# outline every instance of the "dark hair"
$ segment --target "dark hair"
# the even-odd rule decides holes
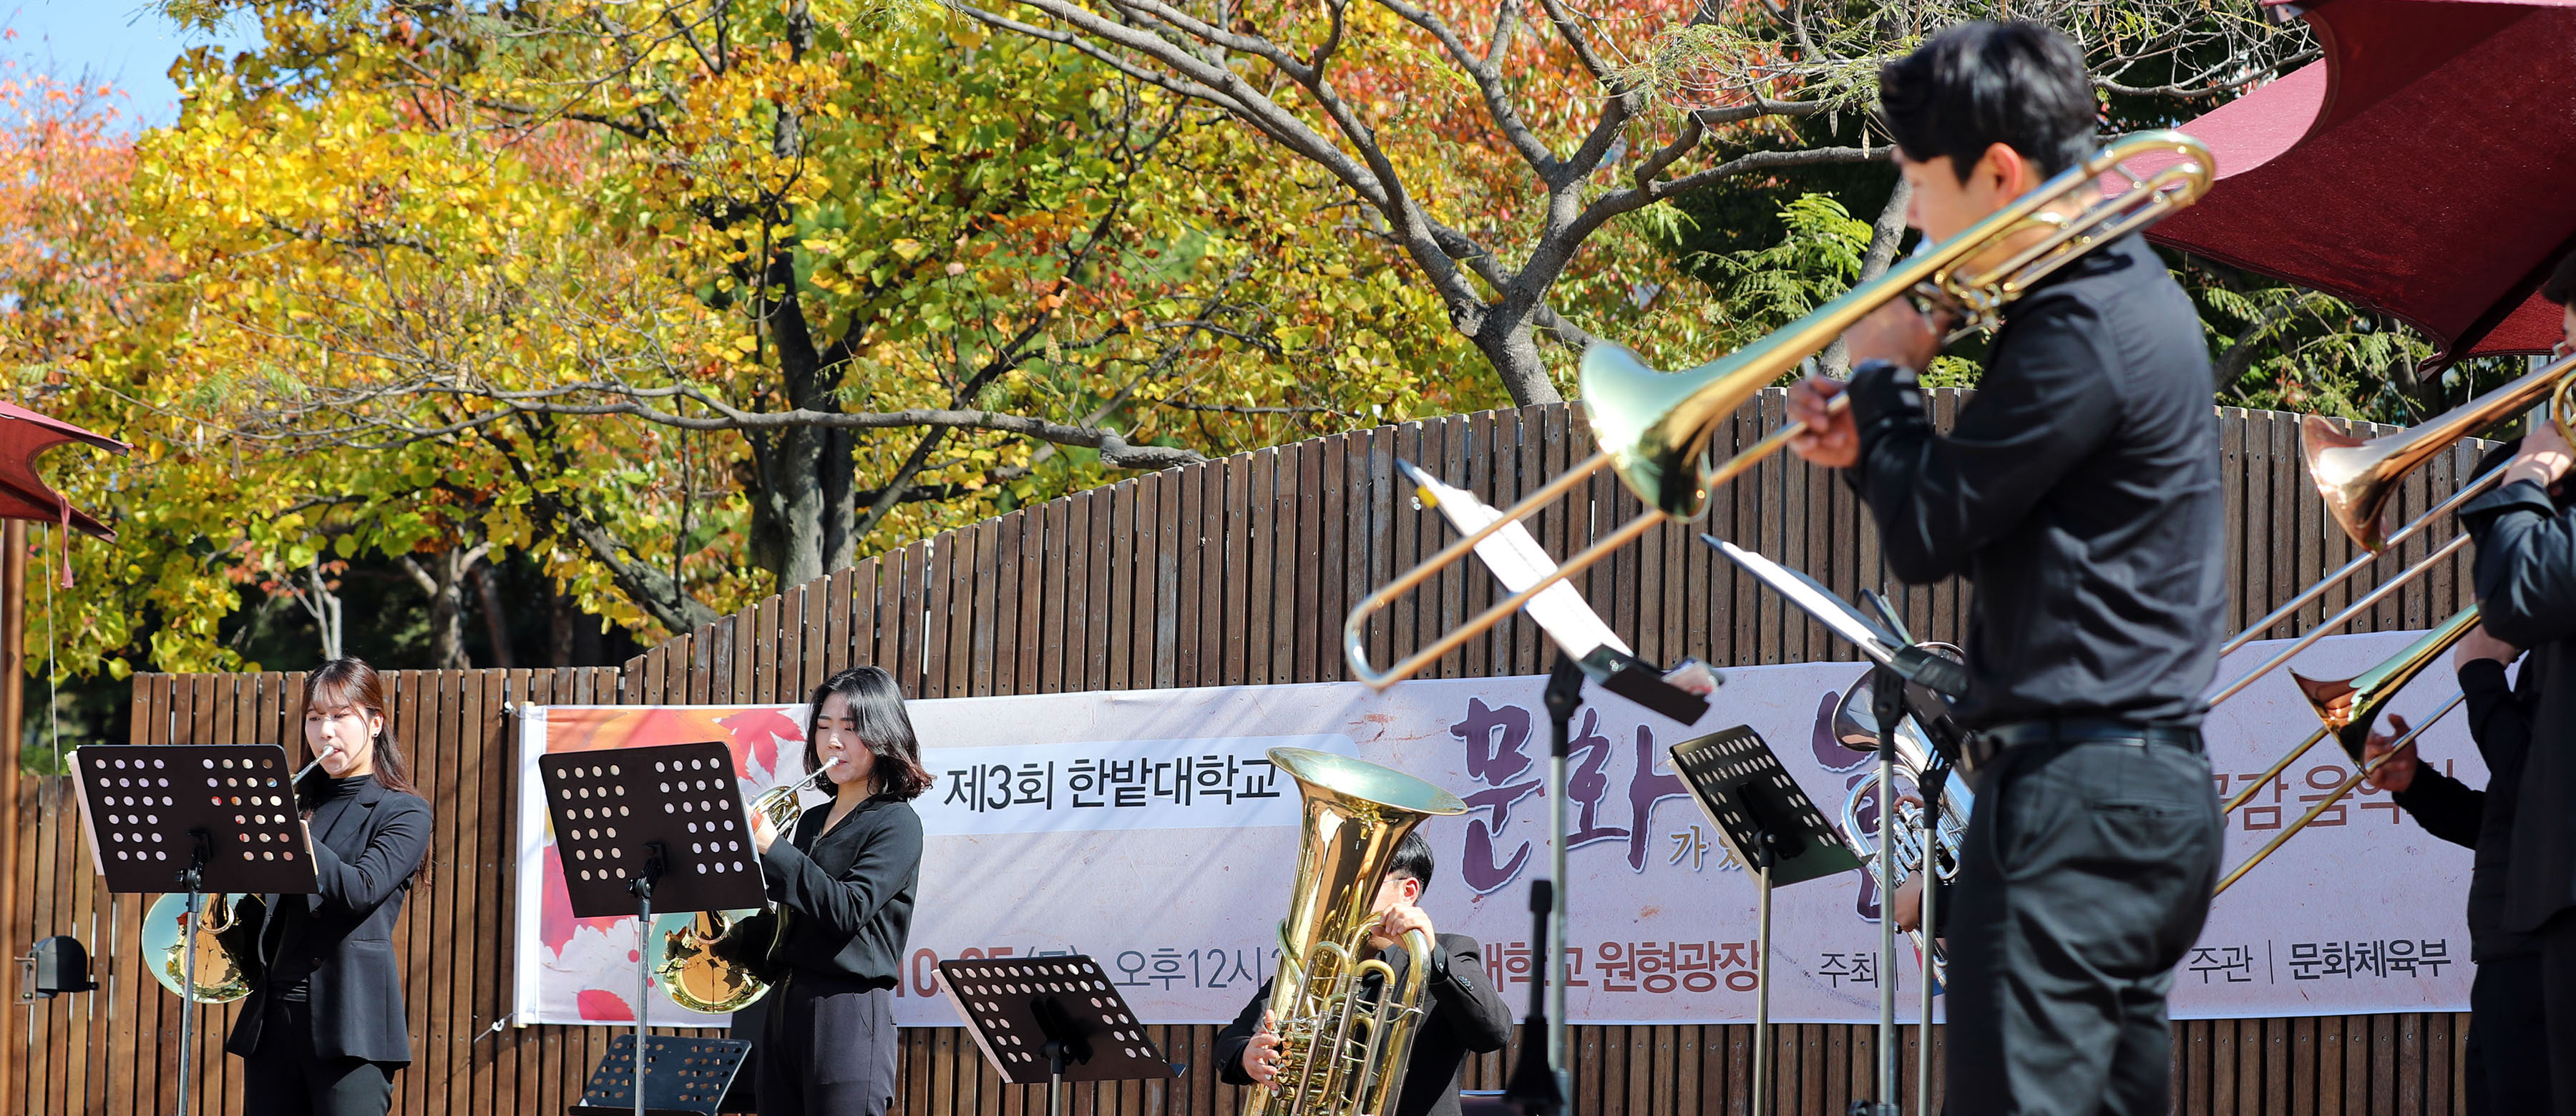
[[[2097,108],[2081,51],[2067,37],[2047,27],[2023,22],[1976,22],[1945,29],[1910,53],[1886,64],[1879,73],[1881,121],[1908,159],[1923,163],[1947,155],[1963,184],[1991,144],[2005,143],[2049,177],[2087,158],[2094,145]]]
[[[1386,878],[1404,877],[1417,881],[1425,893],[1432,882],[1435,866],[1431,845],[1418,829],[1409,833],[1397,844],[1385,873]]]
[[[329,660],[308,674],[304,691],[304,708],[357,708],[374,716],[381,724],[372,741],[374,772],[377,782],[389,790],[420,796],[411,774],[408,760],[395,737],[387,711],[382,676],[367,663],[354,657]]]
[[[2558,261],[2540,288],[2541,297],[2552,303],[2565,307],[2576,301],[2576,252],[2570,252],[2567,256]]]
[[[327,661],[307,675],[303,698],[303,708],[357,708],[374,716],[380,724],[372,739],[373,777],[384,789],[423,798],[413,781],[407,758],[395,737],[387,711],[383,680],[377,671],[361,659],[344,657]],[[425,883],[431,878],[433,858],[424,851],[414,878]],[[317,767],[310,779],[328,778],[326,771]],[[301,806],[306,787],[299,786],[295,789]]]
[[[931,786],[933,778],[920,762],[918,742],[899,688],[889,673],[877,666],[866,666],[843,671],[825,680],[812,695],[804,757],[807,772],[816,771],[819,761],[815,750],[818,733],[814,729],[826,697],[841,694],[850,711],[855,733],[875,758],[876,792],[907,800],[916,798]]]

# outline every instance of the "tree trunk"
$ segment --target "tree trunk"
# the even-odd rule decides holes
[[[430,598],[431,669],[448,670],[470,669],[472,664],[463,647],[463,591],[466,572],[488,552],[488,546],[478,546],[469,550],[454,549],[430,554],[426,563],[409,554],[398,556],[397,563]]]
[[[1525,311],[1515,315],[1499,306],[1487,306],[1484,321],[1469,338],[1487,358],[1516,406],[1561,402],[1562,397],[1549,376],[1530,326],[1530,313]]]
[[[506,669],[515,667],[512,632],[496,581],[496,569],[489,562],[471,569],[470,575],[475,583],[484,614],[487,640],[491,654],[490,666]]]

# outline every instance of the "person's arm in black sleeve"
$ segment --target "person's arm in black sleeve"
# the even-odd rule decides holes
[[[918,815],[908,808],[870,810],[869,815],[843,824],[870,824],[875,828],[862,839],[859,853],[848,868],[836,876],[825,871],[782,834],[760,858],[769,893],[800,917],[811,917],[841,936],[856,935],[900,890],[917,869],[922,853],[922,831]]]
[[[1928,583],[1966,571],[1972,555],[2018,525],[2046,492],[2116,426],[2121,407],[2105,371],[2117,365],[2095,311],[2071,299],[2049,299],[2021,308],[1999,338],[1995,358],[1948,436],[1936,436],[1923,412],[1916,371],[1876,361],[1863,366],[1848,386],[1861,453],[1853,481],[1874,515],[1889,569],[1905,582]]]
[[[2458,670],[2469,730],[2491,772],[2519,762],[2531,739],[2530,709],[2515,697],[2505,675],[2506,664],[2495,659],[2472,659]]]
[[[2474,582],[2483,625],[2497,638],[2527,649],[2576,634],[2576,520],[2555,508],[2543,486],[2526,479],[2509,483],[2466,504],[2458,514],[2475,542]]]
[[[2426,764],[2419,764],[2407,790],[2391,793],[2393,801],[2433,837],[2464,847],[2475,849],[2482,821],[2484,792],[2474,789]]]
[[[1473,939],[1458,937],[1454,942],[1435,940],[1428,987],[1439,1009],[1438,1014],[1459,1037],[1464,1048],[1474,1053],[1488,1053],[1504,1049],[1511,1037],[1513,1019],[1508,1006],[1483,972],[1479,948]]]
[[[1242,1069],[1242,1056],[1257,1031],[1271,994],[1271,984],[1266,980],[1234,1022],[1219,1032],[1214,1040],[1213,1052],[1223,1083],[1239,1086],[1251,1086],[1257,1083]]]
[[[431,834],[431,813],[418,799],[389,797],[377,808],[389,812],[355,862],[344,860],[320,840],[311,841],[319,901],[314,909],[363,914],[381,904],[410,879],[422,863]]]

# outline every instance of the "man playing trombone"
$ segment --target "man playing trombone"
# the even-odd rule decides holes
[[[2576,1113],[2576,708],[2576,566],[2576,515],[2553,498],[2552,490],[2570,470],[2571,450],[2559,422],[2536,422],[2517,447],[2498,488],[2462,506],[2459,517],[2475,543],[2474,584],[2485,630],[2508,644],[2528,649],[2519,683],[2537,695],[2531,712],[2530,739],[2511,816],[2501,928],[2508,933],[2538,935],[2553,1109],[2562,1116]],[[2576,254],[2560,261],[2542,288],[2543,297],[2562,306],[2563,353],[2576,339]]]
[[[2504,671],[2520,650],[2479,628],[2464,637],[2454,652],[2454,664],[2465,701],[2470,733],[2490,773],[2486,790],[2475,790],[2437,770],[2420,766],[2411,741],[2369,776],[2431,835],[2475,850],[2466,916],[2475,971],[2464,1066],[2471,1113],[2535,1113],[2549,1110],[2550,1087],[2542,989],[2542,960],[2535,937],[2501,928],[2517,789],[2528,748],[2533,697],[2527,672],[2520,694],[2508,684]],[[2392,750],[2390,733],[2373,733],[2366,744],[2365,763]],[[2404,718],[2389,717],[2394,734],[2407,734]],[[2474,475],[2483,475],[2494,462],[2483,462]]]
[[[1857,370],[1848,386],[1811,378],[1791,391],[1790,417],[1807,425],[1791,447],[1809,462],[1839,468],[1870,508],[1895,576],[1919,584],[1963,573],[1977,583],[1967,647],[1970,684],[1955,710],[1980,743],[1963,760],[1978,788],[1958,885],[1947,906],[1950,1104],[1954,1113],[2166,1112],[2170,1039],[2165,1006],[2172,971],[2202,929],[2222,847],[2219,813],[2198,733],[2226,606],[2219,449],[2208,360],[2194,308],[2144,242],[2132,234],[2087,253],[2011,304],[1994,336],[1977,393],[1946,436],[1932,431],[1917,384],[1946,327],[1898,299],[1846,335]],[[1909,222],[1936,243],[1967,229],[2090,153],[2097,109],[2080,52],[2060,34],[2027,24],[1969,24],[1943,32],[1882,71],[1881,116],[1911,195]],[[2003,240],[1996,253],[2012,252],[2035,231]]]

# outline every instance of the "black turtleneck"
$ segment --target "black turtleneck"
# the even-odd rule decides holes
[[[305,1002],[308,994],[308,978],[319,961],[307,944],[312,911],[304,896],[279,896],[272,911],[269,980],[273,1000],[284,1002]],[[340,778],[309,778],[298,789],[298,799],[316,842],[321,841],[341,812],[353,806],[360,791],[375,783],[372,773]]]

